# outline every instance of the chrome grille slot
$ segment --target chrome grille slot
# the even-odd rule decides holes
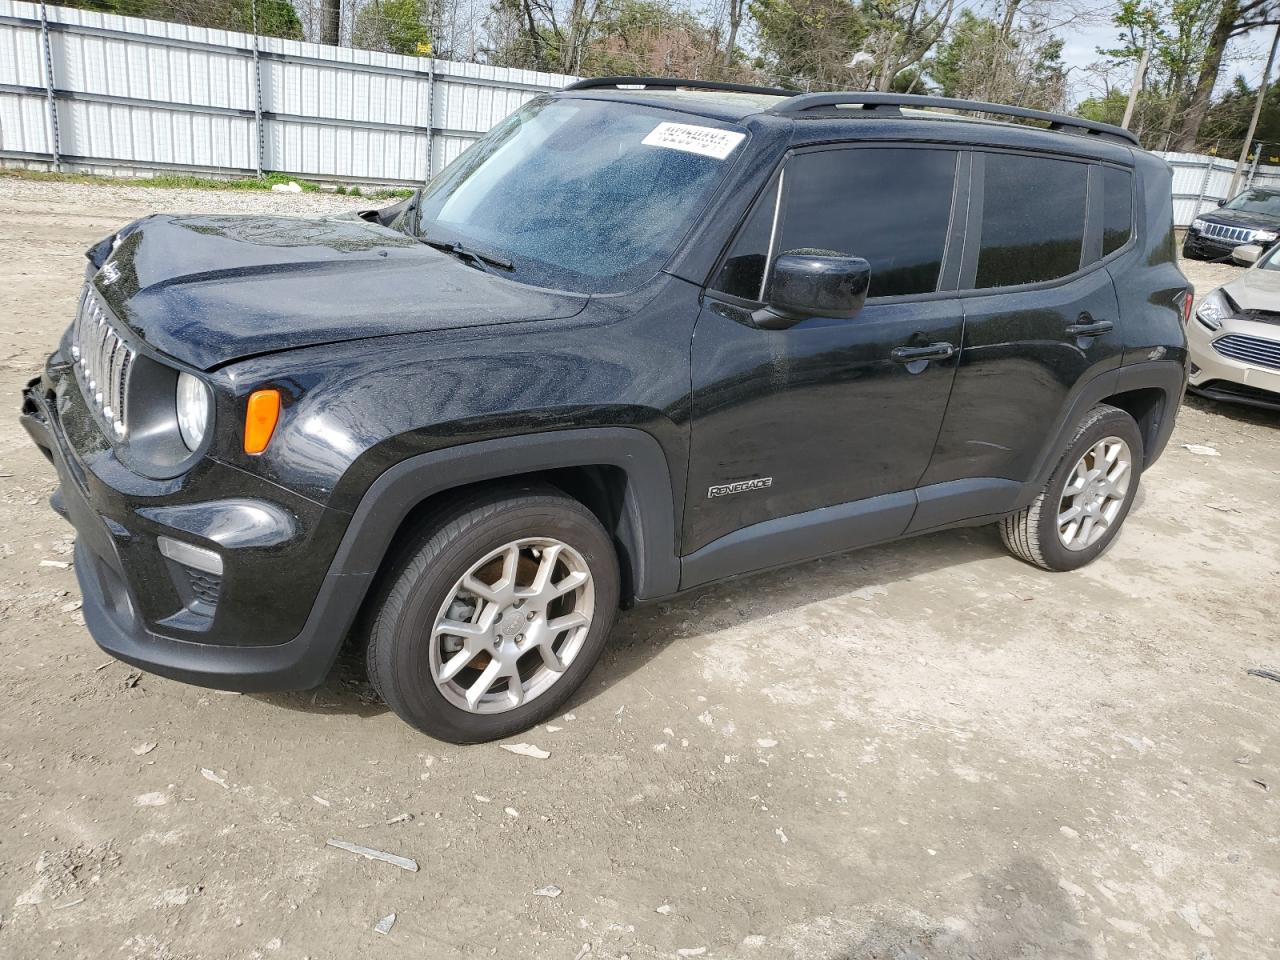
[[[1206,236],[1242,244],[1252,240],[1255,232],[1253,229],[1232,227],[1207,221],[1202,227],[1202,231]]]
[[[1220,354],[1231,359],[1272,369],[1280,369],[1280,341],[1274,341],[1259,337],[1239,334],[1231,334],[1213,341],[1213,347]]]
[[[114,439],[123,438],[127,431],[127,404],[129,380],[136,354],[116,333],[103,306],[90,285],[86,285],[73,327],[72,351],[76,372],[86,401],[101,416]]]

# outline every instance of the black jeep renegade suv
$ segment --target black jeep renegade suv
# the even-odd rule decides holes
[[[317,686],[349,635],[365,643],[371,682],[405,721],[459,743],[506,736],[553,714],[593,668],[619,606],[833,552],[954,526],[997,523],[1014,554],[1047,570],[1071,570],[1096,558],[1117,535],[1144,472],[1165,448],[1184,387],[1187,282],[1175,264],[1169,169],[1120,129],[1009,107],[887,94],[818,94],[610,77],[530,101],[407,202],[347,219],[152,215],[92,247],[78,315],[41,376],[24,391],[22,420],[62,480],[52,506],[73,522],[86,625],[106,652],[158,674],[239,691]]]

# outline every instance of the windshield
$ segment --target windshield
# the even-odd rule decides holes
[[[1280,271],[1280,243],[1268,250],[1257,263],[1257,269],[1275,271]]]
[[[570,99],[540,99],[523,106],[460,156],[423,193],[418,231],[424,239],[460,243],[511,262],[510,276],[522,282],[584,293],[616,292],[629,289],[661,269],[722,178],[745,134],[715,121],[679,122],[685,115],[625,103]]]
[[[1224,204],[1224,209],[1264,215],[1280,218],[1280,192],[1263,189],[1250,189]]]

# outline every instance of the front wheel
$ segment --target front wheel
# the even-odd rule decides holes
[[[1081,422],[1044,489],[1030,506],[1003,519],[999,525],[1003,540],[1012,554],[1045,570],[1066,571],[1082,567],[1104,552],[1117,536],[1136,496],[1143,459],[1143,441],[1136,422],[1123,410],[1103,404],[1092,409]]]
[[[492,490],[457,502],[419,535],[380,603],[370,634],[367,657],[370,680],[388,705],[406,722],[435,737],[457,743],[483,742],[512,735],[551,717],[584,680],[601,653],[617,609],[619,590],[618,562],[608,534],[589,510],[550,487]]]

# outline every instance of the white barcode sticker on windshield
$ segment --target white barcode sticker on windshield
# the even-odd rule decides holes
[[[662,122],[642,140],[643,144],[688,152],[724,160],[745,137],[744,133],[708,127],[668,122]]]

